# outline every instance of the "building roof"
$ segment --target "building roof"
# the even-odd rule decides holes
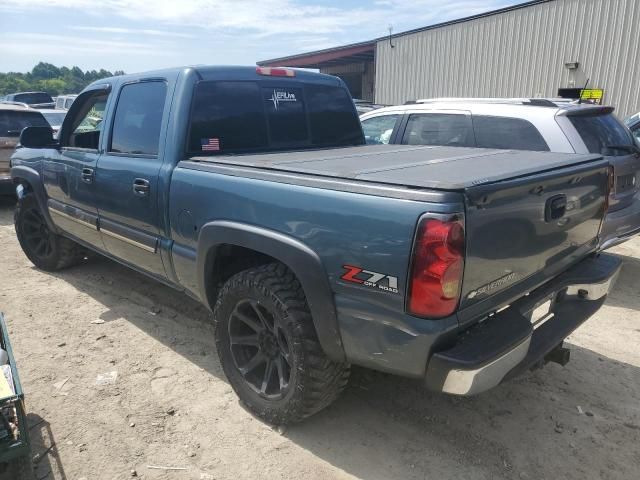
[[[265,66],[282,66],[312,68],[319,68],[343,64],[369,61],[373,61],[377,42],[400,37],[420,32],[444,27],[513,11],[556,0],[531,0],[526,2],[479,14],[414,29],[378,38],[372,40],[283,57],[259,61],[256,65]]]

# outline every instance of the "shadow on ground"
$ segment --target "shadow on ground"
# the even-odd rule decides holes
[[[640,311],[640,259],[634,257],[623,255],[618,255],[623,261],[623,267],[616,283],[615,287],[607,300],[607,305]]]
[[[8,214],[4,215],[4,214],[0,215],[0,226],[13,225],[13,215],[12,211],[16,203],[16,198],[11,196],[6,196],[0,195],[0,212]]]
[[[618,406],[638,405],[638,390],[628,386],[640,384],[640,368],[604,357],[586,349],[570,345],[573,361],[565,368],[550,364],[543,371],[529,373],[478,397],[456,398],[427,392],[420,383],[354,367],[350,387],[335,405],[304,423],[287,429],[286,437],[325,461],[358,477],[376,480],[391,478],[423,478],[427,470],[437,478],[519,478],[545,478],[556,475],[591,477],[589,451],[613,449],[630,432],[640,441],[640,417],[623,417],[620,410],[605,399],[615,398]],[[205,307],[182,293],[160,284],[109,260],[98,257],[82,266],[55,274],[109,308],[101,317],[106,321],[123,318],[216,377],[225,380],[214,350],[211,317]],[[602,475],[614,473],[624,476],[635,460],[624,458],[625,453],[617,452],[624,457],[603,467]],[[625,257],[625,268],[620,283],[631,282],[640,267],[639,260]],[[638,308],[637,299],[618,295],[610,302],[628,308]],[[598,410],[594,416],[578,415],[576,408]],[[140,314],[131,314],[131,302],[140,305]]]

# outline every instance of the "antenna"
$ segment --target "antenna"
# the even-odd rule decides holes
[[[392,42],[392,34],[393,28],[392,24],[389,24],[388,27],[389,35],[388,40],[389,38],[389,44],[391,48],[394,48],[395,46]]]
[[[587,89],[588,83],[589,85],[590,78],[587,78],[587,79],[583,88],[580,92],[580,96],[578,102],[578,104],[581,104],[582,102],[582,91]]]

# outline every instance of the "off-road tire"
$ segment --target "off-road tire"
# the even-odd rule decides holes
[[[319,342],[301,285],[293,273],[282,264],[272,263],[242,271],[230,278],[221,288],[214,310],[215,328],[217,349],[222,367],[233,389],[247,408],[257,416],[271,424],[280,425],[298,422],[316,413],[331,404],[347,385],[350,369],[348,364],[332,361],[325,354]],[[286,337],[283,341],[287,345],[289,372],[288,386],[282,394],[282,376],[278,382],[281,398],[268,399],[254,388],[241,372],[232,352],[230,326],[238,318],[234,316],[239,305],[244,305],[248,301],[263,307],[280,327],[277,334]],[[281,374],[278,368],[276,381]]]
[[[48,228],[34,194],[30,193],[18,201],[14,215],[14,225],[18,240],[24,253],[37,268],[47,271],[57,271],[74,265],[82,261],[86,254],[86,249],[69,239],[55,233]],[[46,241],[50,243],[43,254],[34,245],[33,235],[38,221],[42,222],[42,234],[46,236]]]

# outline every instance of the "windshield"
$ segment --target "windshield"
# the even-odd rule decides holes
[[[36,92],[32,93],[28,93],[16,94],[14,97],[14,101],[21,102],[29,104],[52,103],[53,101],[52,97],[46,93],[42,92]]]
[[[191,117],[188,152],[194,154],[213,154],[250,152],[355,145],[363,144],[364,140],[359,120],[352,102],[345,88],[322,85],[308,85],[291,82],[282,85],[249,81],[213,81],[199,83],[195,91]]]
[[[612,149],[611,146],[627,146],[632,147],[634,144],[632,137],[626,128],[611,114],[599,114],[595,115],[584,115],[568,116],[571,122],[578,132],[590,153],[595,153],[607,156],[624,156],[629,154],[629,151],[624,149]]]
[[[66,114],[65,113],[57,112],[44,112],[43,110],[42,114],[50,125],[53,127],[54,126],[58,126],[62,125],[64,119]]]

